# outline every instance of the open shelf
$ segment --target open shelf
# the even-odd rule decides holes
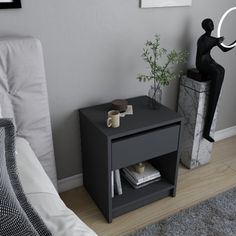
[[[129,211],[137,208],[146,204],[164,197],[170,195],[170,191],[174,189],[174,185],[170,183],[165,179],[163,178],[158,181],[146,186],[139,189],[135,189],[122,177],[121,176],[122,182],[122,186],[123,194],[121,195],[115,195],[113,199],[112,200],[112,214],[114,217],[122,214]]]

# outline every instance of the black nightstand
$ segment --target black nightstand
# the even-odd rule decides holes
[[[175,197],[178,171],[180,139],[182,131],[182,117],[177,113],[161,105],[155,110],[149,108],[150,99],[146,96],[142,96],[136,98],[128,99],[128,103],[133,106],[134,115],[128,115],[121,119],[121,126],[118,128],[106,128],[107,113],[111,108],[111,103],[85,108],[80,110],[80,122],[83,165],[83,178],[85,187],[104,215],[109,223],[115,217],[154,201],[170,195]],[[126,181],[122,180],[123,195],[116,195],[112,199],[111,180],[111,171],[148,160],[161,172],[162,179],[159,181],[139,189],[133,189]]]

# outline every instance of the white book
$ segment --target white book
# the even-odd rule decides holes
[[[139,185],[142,183],[138,183],[128,172],[123,169],[123,176],[135,185]]]
[[[139,181],[135,180],[133,176],[128,173],[130,172],[128,172],[124,169],[123,168],[124,177],[134,184],[134,185],[139,186],[139,185],[143,185],[143,184],[153,180],[157,179],[161,177],[161,175],[158,175],[154,177],[154,176],[147,178],[144,182],[144,180],[142,181],[137,182]]]
[[[123,169],[125,173],[132,177],[134,180],[136,184],[141,184],[146,182],[160,177],[161,176],[159,171],[148,162],[144,162],[143,165],[144,163],[145,168],[143,173],[139,173],[135,170],[135,166],[130,166]]]
[[[139,189],[146,186],[150,184],[152,184],[156,182],[161,180],[160,176],[159,178],[157,178],[153,180],[151,180],[139,185],[133,184],[132,181],[130,181],[127,177],[127,180],[132,187],[136,189]]]
[[[118,195],[122,195],[123,194],[120,175],[120,170],[118,169],[116,170],[115,171],[115,181],[114,186],[115,184],[115,190]]]
[[[114,196],[114,171],[111,171],[111,193],[113,199]]]

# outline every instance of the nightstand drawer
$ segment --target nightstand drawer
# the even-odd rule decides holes
[[[130,136],[115,140],[112,143],[112,169],[117,169],[131,165],[140,162],[175,151],[178,149],[178,145],[179,133],[180,125],[173,125],[170,126],[141,133],[135,134]]]

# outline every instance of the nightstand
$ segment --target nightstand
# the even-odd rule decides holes
[[[111,103],[104,104],[90,107],[79,110],[81,136],[84,186],[104,215],[108,222],[112,222],[113,218],[127,212],[167,196],[175,196],[178,172],[179,154],[183,121],[182,117],[177,113],[160,104],[156,110],[151,109],[148,105],[150,102],[150,98],[146,96],[139,97],[128,99],[129,105],[133,105],[134,115],[128,115],[121,119],[121,126],[118,128],[107,128],[106,123],[107,113],[111,108]],[[162,177],[160,181],[154,183],[139,189],[133,189],[123,178],[122,183],[123,194],[112,197],[112,189],[111,172],[140,162],[148,160],[160,171]]]

